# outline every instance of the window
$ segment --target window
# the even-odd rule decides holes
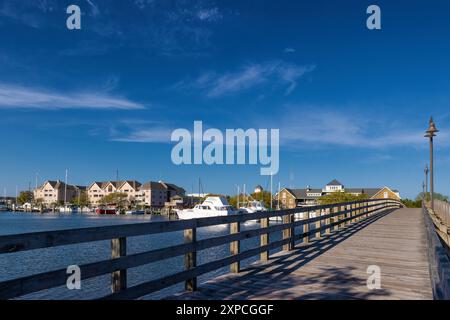
[[[385,199],[388,198],[388,192],[384,192],[384,197]]]

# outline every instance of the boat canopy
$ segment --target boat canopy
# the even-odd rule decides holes
[[[207,197],[202,204],[203,205],[209,205],[215,207],[229,206],[229,204],[226,198],[224,197],[214,196],[216,197]]]

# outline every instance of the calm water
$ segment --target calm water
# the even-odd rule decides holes
[[[95,242],[0,255],[0,281],[62,268],[75,264],[79,265],[110,258],[110,240]],[[103,216],[79,214],[62,214],[0,213],[0,235],[89,227],[145,222],[164,221],[166,217],[156,216]],[[110,274],[99,277],[83,280],[81,290],[69,290],[64,286],[24,296],[25,299],[90,299],[110,294]],[[178,272],[183,270],[183,255],[159,262],[129,269],[128,274],[128,286],[134,285]],[[152,235],[127,238],[127,253],[132,254],[170,246],[183,243],[183,231]],[[229,244],[198,252],[198,265],[225,257],[229,255]],[[223,235],[229,233],[228,225],[198,228],[197,237],[201,239]],[[183,290],[183,284],[179,284],[146,297],[148,299],[157,299]],[[259,246],[259,237],[241,241],[241,251]],[[199,283],[216,276],[228,272],[229,266],[199,277]],[[241,227],[242,230],[255,228],[259,225],[255,222],[248,222]],[[281,239],[281,231],[271,235],[271,240],[275,241]],[[246,260],[240,263],[244,266],[257,260],[257,256]]]

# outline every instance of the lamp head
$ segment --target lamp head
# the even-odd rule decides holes
[[[436,133],[440,131],[437,129],[432,117],[431,116],[429,123],[429,127],[426,132],[425,137],[432,137],[436,136]]]

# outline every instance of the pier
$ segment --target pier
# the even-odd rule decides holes
[[[0,254],[10,254],[17,252],[105,240],[111,240],[111,258],[79,266],[82,280],[111,273],[111,293],[102,299],[137,299],[179,283],[185,283],[185,290],[165,299],[404,299],[449,299],[450,285],[450,265],[443,236],[447,215],[427,208],[419,209],[406,209],[398,201],[386,199],[376,199],[267,212],[195,219],[85,228],[0,236]],[[16,298],[38,291],[65,285],[68,277],[66,269],[59,269],[0,282],[0,299]],[[172,258],[177,256],[184,256],[184,270],[162,277],[130,286],[127,281],[127,269]],[[127,254],[127,245],[137,236],[182,231],[184,235],[184,243],[145,252]],[[199,251],[229,244],[229,255],[199,264],[197,257]],[[203,239],[197,239],[197,232],[200,228],[228,224],[229,234]],[[369,288],[367,283],[372,267],[380,269],[381,288]],[[197,277],[228,266],[229,273],[212,279],[200,284]],[[258,246],[242,251],[241,242],[251,238],[259,239]],[[256,227],[249,230],[241,230],[242,223],[251,220],[258,220]],[[259,256],[259,261],[246,267],[241,267],[242,260]],[[273,222],[268,219],[281,216],[282,222]],[[281,239],[272,239],[273,233],[281,233]]]

